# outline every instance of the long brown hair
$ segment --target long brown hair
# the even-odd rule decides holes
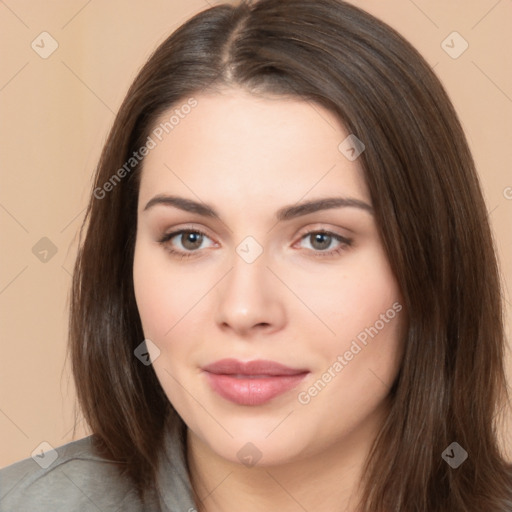
[[[171,107],[218,86],[240,87],[252,92],[290,96],[320,104],[335,113],[346,128],[366,145],[360,157],[382,241],[403,296],[407,317],[404,355],[399,374],[390,392],[392,407],[367,461],[360,511],[413,512],[512,511],[511,485],[512,473],[498,447],[496,414],[507,402],[504,366],[504,336],[499,277],[487,215],[474,164],[461,125],[443,87],[420,54],[392,28],[358,8],[337,0],[265,0],[213,7],[194,16],[158,47],[132,84],[111,129],[96,172],[94,190],[82,229],[71,294],[70,349],[79,403],[94,436],[99,453],[115,461],[133,481],[141,496],[151,487],[167,421],[182,421],[169,403],[151,366],[143,366],[133,353],[144,337],[134,297],[132,274],[139,180],[144,160],[128,169],[126,163],[146,142],[158,118]],[[454,470],[441,455],[455,441],[469,454],[467,460]],[[121,180],[111,177],[125,165]]]

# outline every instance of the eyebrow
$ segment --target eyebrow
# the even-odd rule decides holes
[[[303,202],[298,204],[283,207],[276,212],[276,219],[279,221],[286,221],[318,211],[346,207],[359,208],[373,215],[373,207],[361,200],[353,198],[337,197],[327,197]],[[214,208],[204,203],[177,196],[159,194],[153,198],[145,205],[143,212],[157,205],[161,205],[173,207],[180,209],[184,211],[220,220],[220,216]]]

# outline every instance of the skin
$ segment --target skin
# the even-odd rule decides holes
[[[331,208],[276,222],[275,211],[302,201],[336,196],[356,199],[372,206],[358,159],[350,162],[337,147],[349,134],[332,113],[318,105],[284,97],[256,96],[236,88],[195,96],[198,103],[146,157],[140,183],[137,233],[133,273],[136,299],[145,335],[161,350],[152,363],[164,391],[188,427],[187,454],[193,485],[200,499],[200,511],[327,511],[338,510],[355,511],[364,460],[389,410],[388,391],[398,372],[402,352],[401,335],[404,313],[398,313],[337,373],[332,364],[350,348],[353,340],[402,298],[386,257],[372,212],[355,206]],[[298,387],[258,406],[236,405],[213,392],[201,367],[226,357],[242,360],[267,359],[310,372]],[[159,194],[179,196],[211,205],[219,214],[220,220],[159,203],[145,210],[146,203]],[[247,236],[253,237],[264,251],[250,264],[235,250]],[[204,230],[207,236],[192,245],[187,237],[176,236],[165,244],[159,242],[164,235],[183,228]],[[297,394],[307,392],[330,367],[332,379],[306,404],[300,402]],[[352,240],[349,246],[329,238],[321,244],[305,234],[322,229]],[[244,448],[262,457],[250,468],[236,454],[250,441],[258,449]],[[185,260],[169,252],[169,248],[194,254]],[[322,256],[325,252],[341,248],[338,254]]]

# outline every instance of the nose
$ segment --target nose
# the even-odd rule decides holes
[[[282,293],[282,284],[268,268],[264,253],[254,262],[248,263],[237,255],[233,260],[233,266],[226,276],[216,288],[216,299],[215,320],[217,325],[224,331],[231,330],[239,337],[250,337],[255,334],[264,332],[268,334],[282,329],[286,321],[286,313]]]

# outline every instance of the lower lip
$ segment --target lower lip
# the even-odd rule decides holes
[[[303,373],[295,375],[277,376],[270,376],[251,378],[235,377],[231,375],[206,373],[209,383],[212,389],[224,398],[239,405],[261,405],[282,394],[294,388],[303,380],[307,373]]]

